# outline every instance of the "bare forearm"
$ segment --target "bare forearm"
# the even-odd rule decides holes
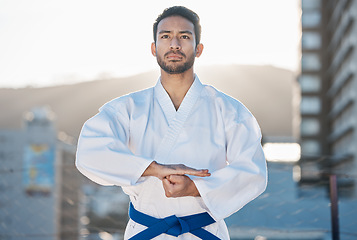
[[[207,169],[200,169],[200,170],[188,167],[182,164],[166,164],[168,165],[158,163],[155,161],[153,161],[144,172],[141,176],[154,176],[162,180],[166,177],[170,175],[187,175],[185,174],[192,175],[202,177],[206,177],[211,175]]]
[[[143,176],[153,176],[158,177],[158,174],[160,170],[161,164],[159,164],[155,161],[153,161],[147,168],[142,175]]]

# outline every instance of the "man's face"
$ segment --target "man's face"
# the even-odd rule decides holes
[[[196,50],[196,46],[194,29],[194,25],[188,20],[182,17],[178,16],[172,16],[163,19],[159,22],[157,30],[157,36],[156,45],[154,42],[152,45],[152,51],[153,55],[157,57],[157,61],[160,67],[166,72],[170,74],[179,74],[185,72],[193,66],[195,59],[195,57],[200,55]]]

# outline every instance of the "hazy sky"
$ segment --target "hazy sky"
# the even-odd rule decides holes
[[[200,15],[202,27],[202,42],[205,47],[203,54],[196,62],[196,66],[218,64],[267,64],[289,69],[294,71],[298,70],[299,62],[300,19],[299,0],[222,0],[218,1],[196,0],[151,0],[42,0],[0,0],[0,87],[44,86],[91,80],[97,78],[126,76],[159,68],[151,54],[150,45],[152,41],[152,25],[157,16],[164,8],[175,5],[186,5]]]

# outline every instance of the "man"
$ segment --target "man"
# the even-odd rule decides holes
[[[157,19],[154,25],[154,42],[150,47],[161,69],[161,77],[154,87],[115,99],[104,105],[98,114],[85,123],[79,139],[76,163],[79,170],[90,179],[102,185],[120,185],[131,200],[129,212],[130,219],[125,232],[125,239],[230,239],[223,219],[237,211],[264,191],[267,183],[266,164],[261,145],[261,136],[260,129],[254,117],[240,102],[218,91],[210,86],[202,85],[193,68],[195,58],[200,56],[204,48],[200,41],[201,29],[198,15],[187,8],[178,6],[166,9]]]

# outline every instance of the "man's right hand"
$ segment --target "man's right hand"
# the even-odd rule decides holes
[[[155,161],[154,160],[144,172],[141,176],[154,176],[160,179],[161,180],[170,175],[192,175],[202,177],[207,177],[211,175],[208,169],[196,169],[188,167],[183,164],[160,164]]]

